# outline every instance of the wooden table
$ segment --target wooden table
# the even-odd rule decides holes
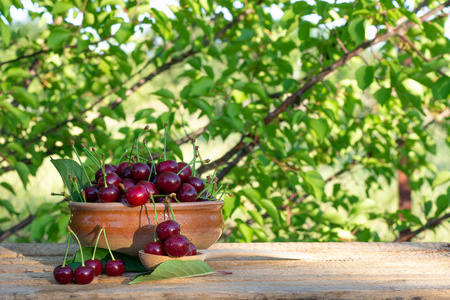
[[[121,277],[111,277],[101,275],[88,285],[59,285],[53,280],[52,269],[63,261],[66,246],[62,244],[0,244],[0,299],[30,298],[45,299],[58,299],[75,297],[79,299],[104,298],[133,298],[146,299],[151,298],[212,299],[216,298],[251,299],[257,298],[272,299],[303,298],[326,299],[450,299],[450,248],[448,243],[255,243],[251,244],[216,244],[212,249],[242,249],[288,251],[296,251],[312,254],[312,259],[297,261],[256,257],[246,258],[225,258],[207,261],[215,271],[230,271],[233,275],[212,275],[147,283],[127,285],[137,273],[127,273]],[[74,245],[69,249],[72,253],[78,249]]]

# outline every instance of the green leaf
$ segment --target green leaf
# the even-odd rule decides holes
[[[260,193],[256,190],[252,188],[245,188],[241,190],[238,193],[244,196],[256,205],[261,207],[262,205],[261,201],[261,197]]]
[[[11,43],[11,31],[8,25],[4,23],[2,19],[0,17],[0,27],[1,31],[2,39],[4,45],[7,46]]]
[[[78,185],[78,189],[80,190],[90,185],[90,181],[87,177],[82,167],[78,163],[73,160],[69,159],[51,159],[52,163],[58,171],[63,181],[66,188],[68,189],[73,201],[83,202],[82,198],[75,187],[72,183],[69,178],[69,173],[73,178],[77,176]]]
[[[321,200],[324,194],[324,192],[325,182],[320,174],[316,171],[308,171],[303,174],[303,177],[305,181],[310,188],[310,189],[313,193],[316,199]]]
[[[14,68],[9,68],[6,73],[6,76],[11,77],[22,79],[31,77],[31,75],[28,70],[22,68],[16,67],[12,67]]]
[[[448,99],[450,94],[450,77],[444,76],[440,78],[431,86],[432,90],[433,98],[436,100],[444,99]]]
[[[13,107],[10,103],[6,102],[2,102],[1,104],[0,102],[0,107],[3,107],[12,114],[13,117],[18,121],[25,127],[28,127],[29,123],[31,120],[31,118],[28,113],[25,112],[17,108]]]
[[[27,90],[21,87],[12,87],[11,90],[13,91],[12,94],[16,101],[20,103],[26,107],[26,106],[30,106],[33,108],[37,108],[38,106],[37,96],[28,92]]]
[[[155,95],[156,95],[167,98],[171,99],[175,99],[175,97],[173,93],[170,90],[163,88],[153,93]]]
[[[365,19],[361,17],[351,20],[349,24],[348,29],[351,37],[355,42],[356,45],[358,45],[364,41],[365,37]]]
[[[389,99],[391,94],[391,88],[381,88],[376,92],[375,92],[374,96],[377,100],[379,104],[383,106]]]
[[[71,34],[69,30],[65,28],[60,27],[56,27],[52,29],[47,41],[47,46],[52,49],[57,49],[61,47],[70,37]]]
[[[279,210],[277,208],[274,204],[274,203],[268,200],[261,200],[261,203],[264,208],[270,216],[272,218],[273,222],[279,226],[280,226]]]
[[[154,271],[149,274],[148,273],[142,274],[137,275],[129,284],[133,284],[145,282],[162,280],[178,278],[183,278],[206,275],[215,273],[207,263],[203,261],[199,260],[189,260],[185,261],[179,260],[169,260],[162,263],[156,267]]]
[[[450,171],[443,171],[439,173],[438,173],[434,179],[432,183],[432,187],[435,188],[440,185],[441,185],[450,181]]]
[[[114,258],[123,260],[125,264],[126,270],[128,272],[145,272],[146,270],[138,257],[130,256],[116,251],[112,251]],[[97,247],[95,254],[95,259],[100,259],[105,266],[106,262],[112,259],[108,249]],[[74,266],[81,264],[81,252],[79,248],[69,261],[69,265]],[[84,260],[91,259],[93,255],[94,247],[84,247],[82,248]]]
[[[363,90],[369,87],[373,81],[374,80],[374,76],[375,70],[373,66],[361,66],[356,72],[355,74],[357,82],[358,87],[362,90]]]
[[[411,21],[415,23],[420,26],[421,29],[422,27],[422,23],[420,19],[416,14],[416,13],[410,11],[406,9],[401,8],[397,10],[400,12]]]
[[[252,30],[247,28],[243,28],[241,31],[241,35],[236,39],[236,42],[240,42],[249,40],[250,39],[254,36],[255,36],[255,32]]]
[[[189,96],[204,96],[210,93],[210,91],[214,84],[214,82],[211,78],[207,77],[203,77],[193,82],[192,83],[191,89],[189,93]]]
[[[41,215],[35,218],[32,222],[30,228],[31,226],[31,236],[34,241],[40,242],[43,238],[46,232],[46,228],[54,219],[55,218],[51,215],[45,214],[47,215]]]
[[[316,132],[319,137],[320,141],[321,144],[327,134],[329,127],[328,129],[328,124],[326,120],[322,118],[318,118],[320,119],[310,119],[309,122],[312,129]]]
[[[332,208],[328,211],[323,213],[321,217],[324,220],[326,220],[332,223],[341,225],[346,224],[347,220],[346,216]]]
[[[252,242],[253,234],[253,229],[245,223],[241,221],[242,222],[238,222],[237,226],[238,230],[242,233],[245,242],[248,243]]]
[[[52,11],[52,15],[65,14],[69,9],[73,7],[73,6],[70,2],[62,1],[58,1],[53,7]]]
[[[117,41],[121,44],[125,43],[134,33],[134,29],[132,24],[128,23],[122,23],[118,31],[116,32],[115,37]]]
[[[19,213],[15,211],[15,210],[10,200],[1,199],[0,202],[0,207],[3,207],[11,215],[19,215]]]
[[[152,115],[155,111],[153,108],[147,108],[145,109],[140,110],[135,114],[135,118],[134,121],[135,122],[142,119],[151,117]]]
[[[9,183],[5,182],[1,182],[0,185],[2,186],[9,191],[14,195],[16,195],[16,194],[13,188]]]
[[[27,165],[24,163],[20,161],[15,164],[15,168],[25,188],[25,190],[28,182],[28,177],[30,173],[30,171]]]

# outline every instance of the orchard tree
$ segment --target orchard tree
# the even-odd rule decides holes
[[[152,133],[145,138],[153,153],[162,152],[163,123],[170,126],[170,156],[183,160],[182,146],[194,139],[205,144],[200,148],[201,155],[218,154],[212,162],[201,166],[200,173],[218,171],[218,179],[229,184],[234,196],[225,198],[224,216],[226,220],[224,241],[386,241],[390,240],[405,241],[422,237],[423,231],[449,225],[450,172],[429,159],[438,152],[432,130],[444,132],[446,144],[440,154],[449,155],[450,40],[445,34],[450,1],[243,1],[179,1],[156,7],[157,1],[106,0],[28,1],[26,7],[20,0],[0,1],[1,48],[0,53],[0,176],[17,172],[26,190],[30,176],[34,176],[46,157],[72,157],[71,140],[80,148],[81,143],[96,147],[113,158],[119,157],[145,125],[149,125]],[[66,203],[42,207],[36,212],[4,228],[1,241],[33,222],[30,239],[38,241],[58,241],[63,231],[58,231],[67,219]],[[9,199],[21,186],[1,182],[1,203],[7,220],[16,213]],[[398,186],[398,192],[389,199],[378,199],[376,194],[390,185]],[[28,22],[17,22],[13,17],[19,13],[26,14]],[[380,237],[380,228],[384,228],[390,233]]]

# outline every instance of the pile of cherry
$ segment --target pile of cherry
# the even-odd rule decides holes
[[[180,225],[174,220],[167,220],[160,223],[156,226],[155,233],[155,241],[148,243],[144,248],[144,252],[149,254],[160,255],[166,255],[172,257],[179,257],[191,255],[196,255],[197,253],[195,245],[184,235],[180,234],[181,230]]]
[[[147,163],[141,162],[123,162],[118,165],[106,164],[95,173],[95,185],[87,187],[81,192],[85,198],[86,202],[116,202],[127,203],[132,206],[140,206],[150,201],[150,195],[154,196],[154,202],[189,202],[214,200],[214,197],[209,194],[205,188],[205,182],[200,177],[192,176],[192,169],[190,165],[184,162],[177,162],[173,160],[166,160],[153,165],[152,161]]]

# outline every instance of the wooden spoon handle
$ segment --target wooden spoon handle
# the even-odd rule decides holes
[[[205,254],[205,259],[219,258],[228,257],[251,257],[258,256],[276,258],[297,260],[308,259],[313,257],[309,254],[298,252],[286,252],[255,250],[202,250],[201,252]]]

